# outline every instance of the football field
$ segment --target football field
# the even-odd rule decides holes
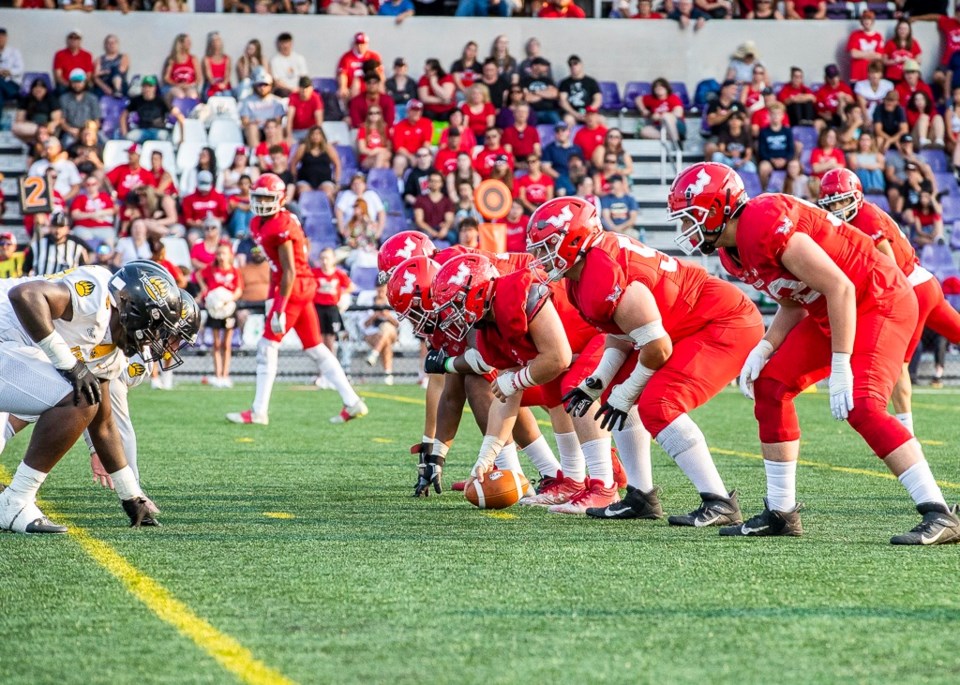
[[[129,530],[115,496],[92,485],[85,447],[73,448],[41,491],[46,514],[72,528],[68,536],[0,535],[0,683],[550,683],[960,683],[960,547],[894,548],[887,541],[920,521],[905,492],[848,426],[831,420],[825,393],[804,395],[797,400],[805,436],[797,479],[806,535],[795,539],[720,539],[715,529],[673,529],[663,521],[599,521],[513,507],[502,512],[479,512],[453,491],[421,501],[411,497],[416,468],[407,447],[421,437],[422,392],[418,387],[362,386],[371,415],[339,427],[326,422],[340,408],[336,393],[286,385],[276,387],[269,427],[229,425],[222,414],[249,406],[252,386],[223,391],[185,384],[169,394],[139,388],[130,395],[145,489],[161,508],[162,529]],[[764,480],[751,404],[732,390],[696,413],[726,483],[738,489],[747,518],[761,509]],[[960,500],[960,394],[946,390],[915,395],[916,426],[949,502]],[[688,512],[700,503],[697,494],[671,461],[654,446],[654,473],[666,513]],[[445,483],[467,476],[481,436],[467,414],[445,470]],[[17,437],[0,459],[0,480],[6,482],[23,452],[26,436]]]

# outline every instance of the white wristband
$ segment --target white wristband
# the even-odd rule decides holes
[[[604,351],[600,361],[598,365],[591,375],[601,380],[603,389],[608,387],[613,378],[627,359],[627,353],[617,348],[607,347]]]
[[[503,443],[495,436],[486,435],[483,439],[477,461],[470,475],[476,477],[481,472],[486,472],[492,468],[496,459],[503,447]]]
[[[629,332],[630,338],[638,350],[647,344],[656,340],[667,336],[667,333],[663,325],[662,320],[657,320],[648,323]]]
[[[70,348],[64,339],[57,331],[53,331],[52,333],[42,340],[38,341],[37,345],[47,356],[56,368],[62,370],[68,370],[73,368],[79,360],[71,351]]]
[[[642,392],[645,386],[655,372],[638,362],[635,368],[627,378],[617,387],[623,390],[619,393],[624,397],[632,399],[631,404],[633,404]]]

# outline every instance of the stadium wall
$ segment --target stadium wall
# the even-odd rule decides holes
[[[295,37],[295,50],[304,55],[313,76],[333,76],[338,57],[349,48],[353,33],[363,30],[371,36],[371,47],[382,55],[388,66],[400,54],[408,60],[411,75],[418,77],[425,59],[436,56],[446,67],[457,58],[468,39],[478,41],[483,55],[498,34],[509,37],[512,55],[522,56],[524,42],[535,35],[542,42],[544,55],[554,63],[554,77],[566,75],[566,56],[576,52],[585,62],[589,73],[601,80],[614,80],[621,85],[630,80],[650,81],[659,76],[685,83],[690,91],[703,78],[722,78],[733,49],[744,40],[754,40],[775,81],[788,81],[790,66],[802,66],[809,82],[821,82],[823,65],[835,61],[846,71],[846,36],[859,25],[854,21],[794,21],[778,22],[710,21],[700,32],[682,31],[672,21],[492,19],[465,19],[445,17],[415,17],[398,26],[390,18],[269,15],[181,14],[98,12],[86,14],[57,11],[0,9],[0,25],[9,29],[9,44],[22,50],[28,71],[50,71],[54,52],[64,46],[66,33],[75,28],[83,32],[85,49],[100,55],[104,36],[113,32],[120,36],[122,50],[130,55],[132,73],[158,73],[177,33],[186,32],[192,36],[195,54],[202,55],[207,31],[220,31],[228,54],[235,60],[249,39],[260,38],[267,58],[274,54],[273,39],[281,31],[290,31]],[[934,23],[914,24],[914,34],[923,49],[923,76],[929,77],[940,57],[940,39]],[[880,30],[889,36],[894,22],[878,22]]]

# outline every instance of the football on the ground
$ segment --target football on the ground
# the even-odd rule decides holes
[[[504,509],[517,503],[524,495],[529,483],[523,475],[509,470],[495,470],[487,474],[481,483],[473,479],[465,489],[465,497],[472,504],[481,509]]]

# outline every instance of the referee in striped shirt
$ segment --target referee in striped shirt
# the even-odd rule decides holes
[[[70,229],[67,217],[63,212],[56,212],[51,215],[47,234],[33,240],[25,252],[23,270],[25,274],[37,276],[51,275],[69,269],[91,263],[90,249],[86,242],[70,234]]]

